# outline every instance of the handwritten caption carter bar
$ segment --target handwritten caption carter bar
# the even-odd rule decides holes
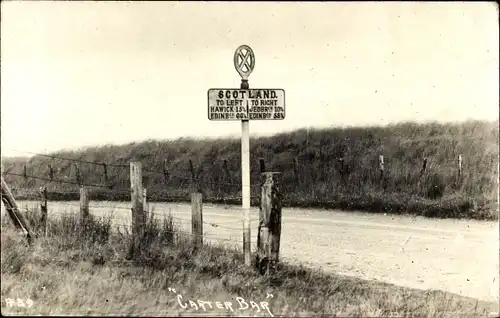
[[[251,301],[247,302],[244,298],[240,297],[236,297],[235,300],[237,301],[238,307],[234,306],[234,310],[232,305],[234,305],[232,301],[211,301],[195,300],[197,301],[190,300],[184,301],[181,294],[176,292],[174,288],[169,288],[169,291],[173,292],[176,296],[179,306],[185,309],[189,308],[193,308],[196,310],[202,309],[205,311],[216,308],[226,310],[230,310],[232,313],[236,310],[244,311],[245,310],[253,310],[257,312],[266,311],[272,317],[274,317],[269,308],[269,303],[265,301],[258,302]],[[273,297],[273,294],[268,294],[266,298]]]

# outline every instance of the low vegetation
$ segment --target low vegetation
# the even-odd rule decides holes
[[[283,206],[334,208],[378,212],[407,213],[435,217],[497,219],[499,122],[468,121],[463,123],[449,124],[429,123],[425,124],[405,123],[383,127],[343,128],[300,130],[268,137],[252,138],[251,143],[251,176],[253,204],[257,204],[260,179],[259,157],[265,160],[267,170],[282,172],[281,188],[284,195]],[[129,200],[129,161],[140,161],[143,165],[144,185],[148,190],[149,201],[171,201],[188,200],[190,189],[190,158],[200,179],[205,202],[222,202],[239,204],[241,195],[240,142],[236,139],[200,140],[182,138],[174,141],[147,141],[117,146],[105,146],[53,153],[56,158],[69,158],[107,164],[105,177],[103,165],[78,163],[81,180],[85,183],[110,186],[91,188],[92,200]],[[48,186],[49,200],[79,199],[77,185],[49,181],[51,165],[53,180],[76,182],[75,162],[34,155],[26,164],[26,174],[47,179],[24,178],[24,163],[21,159],[4,161],[5,171],[19,175],[6,175],[7,182],[14,188],[19,199],[29,199],[40,186]],[[384,156],[384,175],[379,172],[379,154]],[[458,175],[458,154],[463,157],[462,174]],[[164,159],[168,175],[163,175]],[[424,170],[424,157],[428,161]]]
[[[133,248],[131,236],[126,230],[113,228],[110,218],[94,218],[82,223],[69,214],[57,219],[50,219],[46,237],[40,225],[38,212],[32,211],[26,215],[38,238],[31,246],[3,219],[1,235],[1,294],[3,315],[115,315],[174,316],[200,314],[204,316],[312,316],[407,316],[430,317],[486,316],[498,311],[498,305],[439,291],[424,291],[400,287],[388,284],[337,275],[328,275],[323,272],[281,263],[276,274],[262,276],[253,269],[243,266],[243,256],[229,247],[207,245],[200,249],[194,249],[188,237],[179,232],[170,217],[160,221],[149,220],[140,247]],[[30,299],[33,306],[20,308],[8,300],[18,298],[25,302]],[[251,301],[255,301],[255,307],[250,307]]]

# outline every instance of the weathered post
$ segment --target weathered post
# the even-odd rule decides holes
[[[144,219],[144,223],[145,225],[149,217],[149,209],[147,201],[147,190],[145,187],[143,190],[143,203]]]
[[[421,171],[421,175],[425,173],[427,167],[427,163],[428,159],[426,158],[424,158],[423,161],[423,163]]]
[[[202,223],[203,225],[202,216],[202,194],[200,190],[200,185],[197,179],[195,171],[194,166],[191,159],[189,161],[189,167],[191,174],[191,198],[192,220],[192,225],[193,245],[197,248],[201,247],[203,243],[203,230]]]
[[[192,227],[193,241],[193,245],[198,248],[202,247],[203,243],[203,228],[202,205],[202,193],[198,192],[195,192],[191,194],[192,218]]]
[[[51,164],[48,165],[49,173],[49,177],[50,181],[53,181],[53,169]]]
[[[77,184],[81,185],[82,183],[80,172],[79,166],[76,164],[74,164],[75,168],[76,180]]]
[[[104,182],[107,186],[108,182],[108,176],[107,167],[106,163],[102,163],[103,167],[104,181]]]
[[[82,186],[81,188],[80,186],[80,218],[84,224],[89,220],[89,197],[88,188]]]
[[[293,162],[293,168],[294,172],[295,180],[297,184],[300,183],[299,168],[298,160],[297,157],[294,157]]]
[[[460,153],[458,156],[458,182],[462,181],[461,180],[462,174],[462,156]]]
[[[266,169],[265,162],[263,158],[261,158],[259,159],[259,163],[260,171],[261,173],[266,172]]]
[[[167,159],[164,159],[163,162],[163,168],[164,182],[166,186],[168,183],[168,179],[169,175],[168,170]]]
[[[282,206],[280,188],[281,173],[275,172],[263,172],[261,176],[260,210],[259,215],[259,223],[257,241],[258,248],[256,258],[256,266],[261,274],[268,273],[274,274],[277,262],[279,262],[279,256],[281,229]]]
[[[47,220],[48,216],[47,201],[47,188],[45,187],[41,187],[40,190],[40,195],[41,199],[40,204],[41,216],[41,220],[43,235],[47,237]]]
[[[189,168],[191,175],[191,193],[199,192],[199,187],[197,178],[193,163],[191,159],[189,159]]]
[[[380,176],[380,180],[383,180],[384,174],[384,157],[383,155],[379,155],[379,164]]]
[[[1,198],[4,203],[7,212],[14,225],[18,229],[20,229],[27,238],[29,244],[31,244],[34,238],[33,232],[32,232],[30,227],[26,219],[22,213],[20,213],[19,209],[10,189],[4,180],[2,175],[1,180]]]
[[[143,234],[144,226],[144,220],[143,201],[142,168],[142,164],[139,162],[130,162],[130,174],[131,192],[132,214],[132,233],[134,241],[135,246],[138,247]]]
[[[228,165],[227,159],[224,159],[223,168],[224,168],[225,176],[225,184],[226,182],[224,189],[224,195],[229,194],[232,188],[231,184],[233,183]]]
[[[339,170],[342,184],[343,183],[345,183],[345,166],[344,157],[343,159],[342,157],[338,159],[339,166]]]

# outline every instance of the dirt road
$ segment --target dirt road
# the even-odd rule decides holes
[[[327,271],[368,279],[373,279],[420,289],[439,289],[483,300],[498,301],[499,293],[499,228],[497,222],[431,219],[377,214],[283,208],[282,224],[281,253],[283,260],[300,263]],[[240,207],[204,205],[203,210],[204,230],[208,240],[223,243],[222,239],[231,239],[235,245],[241,248],[242,233],[241,212]],[[170,213],[174,216],[184,230],[191,232],[190,218],[190,206],[186,204],[173,204],[155,203],[150,205],[155,214]],[[115,222],[129,224],[131,217],[128,203],[102,202],[91,202],[91,213],[97,215],[108,213],[113,206]],[[55,203],[51,201],[49,213],[64,209],[78,211],[78,202]],[[258,209],[252,208],[252,246],[256,243]],[[21,202],[22,207],[29,206],[34,203]]]

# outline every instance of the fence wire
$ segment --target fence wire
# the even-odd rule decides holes
[[[185,195],[169,195],[170,192],[178,193],[186,183],[192,188],[196,184],[207,184],[219,186],[218,195],[220,192],[221,187],[232,186],[242,186],[238,183],[213,181],[209,180],[199,179],[199,173],[203,169],[199,169],[198,173],[194,173],[191,162],[190,167],[192,175],[189,177],[172,174],[165,169],[160,171],[145,167],[141,170],[147,174],[156,174],[164,176],[167,184],[167,179],[173,178],[177,178],[183,181],[178,187],[173,189],[155,190],[146,193],[146,199],[147,203],[162,202],[189,201],[190,192]],[[131,188],[121,188],[110,184],[88,183],[82,182],[78,171],[77,181],[57,179],[53,177],[51,169],[50,177],[38,176],[28,174],[25,164],[23,173],[19,173],[8,171],[3,171],[3,174],[17,177],[21,177],[26,180],[31,179],[39,180],[57,184],[69,184],[83,187],[107,189],[113,195],[131,195]],[[106,176],[106,167],[114,167],[122,169],[129,169],[131,165],[125,164],[91,161],[75,158],[70,158],[46,154],[42,154],[28,151],[12,150],[17,152],[50,158],[56,160],[75,162],[104,167],[103,171]],[[132,219],[132,208],[119,203],[111,206],[89,204],[88,208],[91,210],[100,210],[105,209],[119,217]],[[235,220],[219,221],[203,221],[203,223],[213,229],[215,228],[227,230],[238,231],[242,229],[237,224],[243,222],[242,217]],[[241,208],[231,206],[227,203],[242,200],[242,196],[227,196],[213,195],[211,196],[204,196],[204,201],[221,203],[232,209],[241,210]],[[151,211],[144,211],[151,217],[157,217],[170,218],[181,224],[188,224],[192,221],[187,218],[183,218],[169,214],[155,212]],[[46,195],[79,195],[79,191],[51,191]],[[23,193],[42,200],[42,194],[33,190]],[[76,208],[81,205],[77,203],[59,201],[59,204]],[[258,195],[251,195],[249,199],[255,199],[261,197]],[[384,167],[384,162],[382,154],[381,157],[381,166]],[[252,218],[251,222],[258,222],[258,219]],[[252,187],[260,187],[260,184],[253,184]],[[449,161],[457,162],[455,159]],[[285,192],[283,199],[287,196]]]
[[[131,206],[123,206],[124,203],[110,204],[92,204],[88,203],[89,212],[97,210],[105,210],[104,217],[109,216],[120,219],[126,218],[132,221]],[[81,183],[71,181],[52,179],[24,174],[5,172],[5,174],[57,183],[64,183],[87,187],[101,187],[110,188],[106,185]],[[144,211],[150,218],[171,219],[177,224],[190,225],[193,220],[172,215],[171,209],[166,213],[153,212],[154,207],[148,211]],[[214,222],[216,221],[203,221],[204,224],[214,229],[220,229],[234,231],[241,231],[241,227],[226,226],[233,224],[242,223],[244,219],[240,218],[236,220]],[[158,196],[158,192],[153,192],[150,197],[148,194],[147,197],[152,198],[155,202],[162,201],[169,201],[177,199],[186,200],[189,196]],[[214,240],[224,242],[243,243],[242,239],[235,239],[227,238],[217,235],[204,233],[203,237],[210,240]],[[49,218],[60,218],[75,213],[70,213],[56,209],[51,209],[49,204]],[[72,210],[81,209],[81,204],[74,202],[56,201],[58,205],[69,207]],[[231,197],[218,197],[206,198],[206,200],[236,200],[241,199],[241,196],[233,196]],[[112,224],[121,228],[130,230],[132,227],[131,223],[121,223],[114,221]],[[162,231],[191,236],[197,236],[179,229],[176,231],[170,231],[163,229]],[[63,194],[70,194],[79,195],[78,191],[62,191],[58,192],[47,192],[47,196],[54,193]],[[32,191],[29,193],[39,200],[43,197],[40,192]],[[130,189],[124,190],[112,189],[112,193],[130,193]],[[27,203],[25,208],[18,208],[24,212],[29,212]],[[254,218],[251,222],[259,221]],[[252,196],[253,199],[259,196]],[[71,159],[64,158],[66,161]],[[235,208],[239,210],[242,208]]]

